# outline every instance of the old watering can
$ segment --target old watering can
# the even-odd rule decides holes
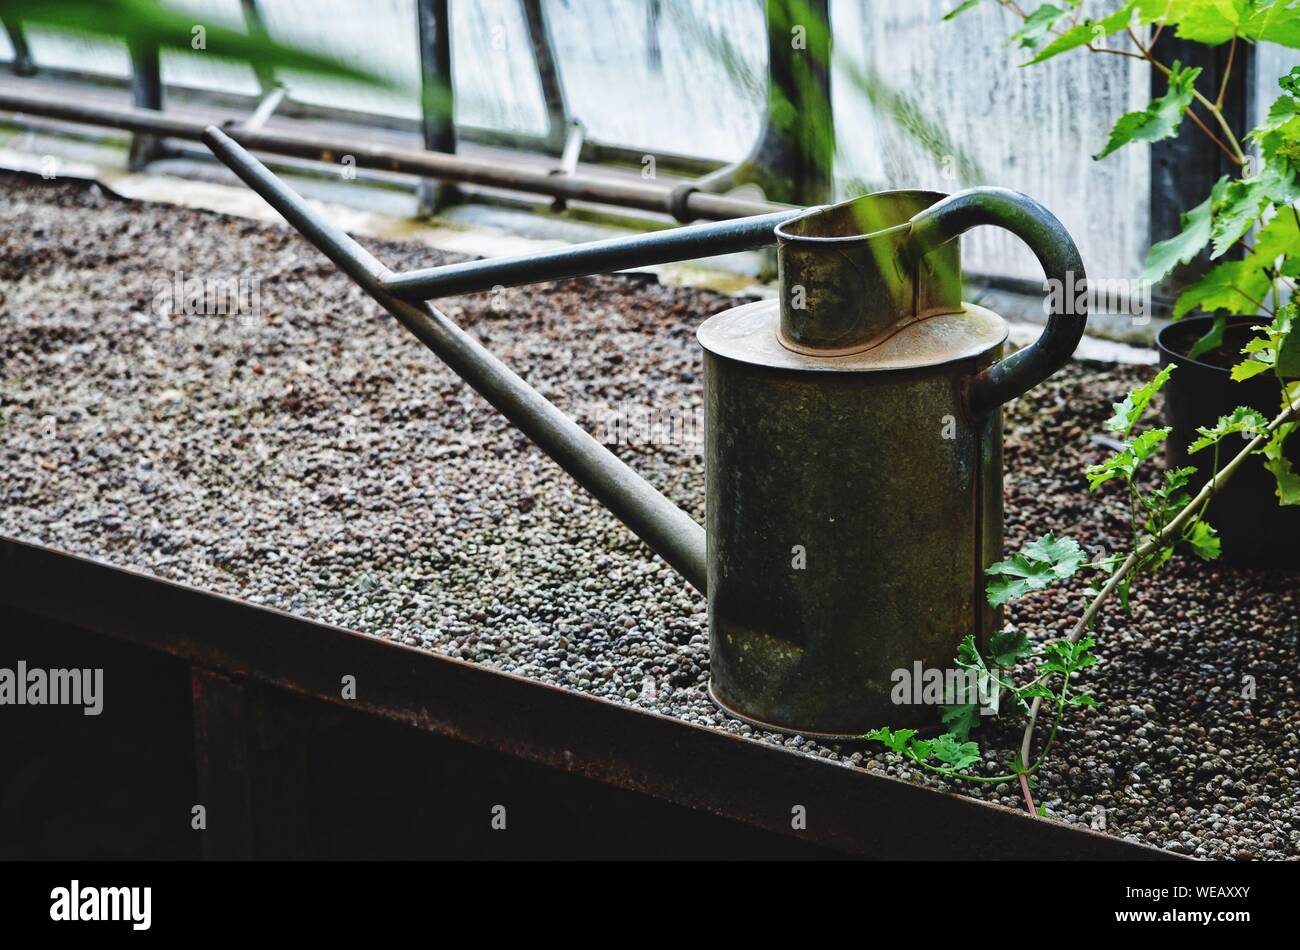
[[[1073,294],[1053,293],[1056,308],[1037,342],[1000,360],[1008,329],[999,315],[962,301],[958,235],[981,224],[1006,228],[1027,243],[1056,287],[1084,287],[1084,271],[1075,245],[1060,223],[1035,201],[1012,191],[981,187],[950,196],[921,191],[884,192],[809,211],[794,210],[502,259],[476,261],[396,274],[323,219],[226,134],[210,127],[204,140],[222,161],[709,598],[711,697],[728,713],[762,727],[826,737],[854,737],[879,724],[930,726],[939,718],[934,706],[895,705],[891,697],[894,671],[951,667],[958,643],[968,632],[985,639],[995,622],[983,596],[983,569],[1002,556],[1001,404],[1043,381],[1071,356],[1087,320]],[[437,296],[603,272],[773,245],[778,245],[779,298],[738,306],[704,321],[697,334],[705,354],[707,532],[427,302]]]

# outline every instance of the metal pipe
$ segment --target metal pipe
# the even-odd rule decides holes
[[[393,273],[351,238],[308,207],[304,201],[227,134],[214,126],[208,127],[201,138],[214,154],[453,370],[501,412],[702,593],[706,590],[707,573],[704,529],[437,309],[427,304],[403,301],[382,289]]]
[[[681,220],[700,219],[718,220],[770,213],[789,206],[708,194],[687,187],[674,187],[646,181],[587,175],[553,175],[549,169],[523,167],[499,161],[476,159],[414,149],[394,148],[357,142],[343,143],[311,136],[263,129],[247,130],[231,128],[228,135],[249,150],[333,163],[346,154],[360,167],[531,193],[671,214]],[[71,101],[53,101],[20,93],[0,92],[0,111],[21,112],[67,121],[202,142],[205,123],[142,109],[104,106]]]
[[[288,89],[282,85],[278,85],[266,93],[264,98],[260,100],[255,110],[240,126],[246,129],[253,130],[262,128],[275,112],[287,95]]]
[[[269,40],[269,34],[264,17],[257,0],[240,0],[245,27],[248,35]],[[257,78],[259,87],[264,95],[276,88],[278,84],[274,66],[259,58],[250,64]]]
[[[615,271],[624,269],[754,249],[776,244],[775,228],[803,211],[793,210],[604,240],[518,256],[464,262],[394,274],[380,283],[383,289],[407,300],[433,299],[437,297]]]
[[[528,32],[545,107],[547,124],[547,140],[554,147],[560,146],[564,139],[569,122],[568,107],[557,63],[547,17],[541,0],[521,0],[522,13]]]

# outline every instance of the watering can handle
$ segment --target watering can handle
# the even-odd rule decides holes
[[[1071,357],[1083,334],[1086,322],[1086,276],[1078,250],[1060,221],[1041,205],[1021,193],[1001,188],[974,188],[952,195],[912,217],[907,249],[913,260],[979,225],[993,225],[1006,229],[1021,239],[1035,254],[1054,293],[1055,306],[1038,341],[987,368],[965,381],[966,401],[973,414],[980,416],[1016,397],[1048,378]]]

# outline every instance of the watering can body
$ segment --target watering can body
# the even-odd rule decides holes
[[[984,569],[1002,556],[1002,398],[976,405],[975,381],[988,378],[1001,357],[1008,327],[997,314],[961,301],[959,242],[942,239],[960,220],[918,244],[912,219],[942,205],[947,196],[918,191],[879,193],[813,212],[777,227],[781,282],[778,299],[740,306],[707,320],[697,335],[705,352],[708,585],[712,698],[722,709],[754,725],[816,736],[853,738],[879,725],[932,727],[940,716],[935,704],[914,703],[917,671],[953,669],[959,642],[969,633],[982,645],[998,620],[984,597]]]
[[[952,360],[921,363],[897,336],[866,356],[837,358],[835,368],[809,368],[810,359],[769,344],[762,356],[719,341],[727,325],[748,324],[752,331],[774,322],[773,305],[763,302],[718,315],[699,332],[705,347],[705,444],[711,694],[717,705],[752,724],[815,735],[856,736],[878,725],[925,726],[938,720],[934,706],[894,705],[894,670],[951,669],[959,640],[969,632],[982,642],[995,621],[983,595],[982,570],[1000,557],[1002,541],[1001,410],[995,409],[974,420],[964,412],[962,382],[998,357],[1007,331],[1001,318],[972,306],[961,317],[962,351]],[[938,327],[918,327],[912,332],[928,334]]]

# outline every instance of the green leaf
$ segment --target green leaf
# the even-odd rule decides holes
[[[942,18],[945,22],[953,19],[959,15],[971,9],[979,4],[982,0],[965,0],[961,4],[946,14]]]
[[[1016,43],[1020,48],[1033,49],[1040,45],[1051,34],[1052,26],[1068,12],[1051,4],[1043,4],[1026,17],[1021,28],[1008,39],[1007,44]]]
[[[75,0],[15,2],[4,0],[0,4],[6,14],[20,15],[28,29],[43,26],[59,31],[120,40],[130,45],[156,46],[188,56],[196,55],[192,45],[196,14],[186,10],[168,9],[170,5],[148,0]],[[280,43],[257,31],[246,32],[206,20],[203,56],[302,71],[317,75],[369,84],[373,87],[391,88],[394,83],[370,72],[307,49]]]
[[[1152,399],[1166,383],[1176,367],[1173,363],[1167,365],[1148,383],[1130,393],[1120,402],[1112,405],[1113,413],[1106,423],[1107,428],[1127,438],[1136,423]]]
[[[1190,501],[1190,496],[1185,490],[1191,475],[1198,471],[1193,465],[1165,471],[1163,484],[1146,495],[1140,498],[1141,503],[1150,513],[1146,526],[1149,533],[1156,534],[1171,520],[1175,512],[1181,511]],[[1106,573],[1113,573],[1112,569]]]
[[[1251,256],[1262,270],[1276,267],[1278,259],[1293,255],[1300,254],[1300,223],[1297,219],[1297,209],[1282,207],[1255,235]]]
[[[916,730],[902,729],[895,732],[888,727],[882,727],[867,734],[865,739],[882,742],[891,751],[901,754],[907,749],[909,742],[916,734]]]
[[[1213,318],[1210,329],[1198,338],[1188,351],[1187,355],[1189,359],[1196,359],[1206,353],[1216,349],[1222,345],[1226,329],[1226,317],[1222,315],[1217,315]]]
[[[1018,691],[1021,697],[1030,698],[1054,699],[1056,694],[1050,689],[1044,685],[1040,684],[1034,684]]]
[[[1126,482],[1131,480],[1139,466],[1152,456],[1157,447],[1169,436],[1170,430],[1166,428],[1149,429],[1131,441],[1125,443],[1125,447],[1101,463],[1089,466],[1084,472],[1088,478],[1088,491],[1095,491],[1114,478],[1124,477]]]
[[[1295,94],[1286,94],[1276,99],[1270,107],[1264,121],[1257,127],[1247,134],[1247,139],[1259,139],[1269,132],[1289,128],[1300,115],[1300,103]]]
[[[1085,559],[1084,553],[1076,542],[1068,538],[1056,539],[1051,532],[1032,542],[1023,549],[1023,554],[1032,559],[1051,562],[1055,567],[1058,577],[1064,578],[1073,575]]]
[[[1212,258],[1221,257],[1248,231],[1257,224],[1270,204],[1286,205],[1297,197],[1293,173],[1269,165],[1254,177],[1233,180],[1221,191],[1213,210],[1212,239]]]
[[[1269,422],[1263,414],[1252,408],[1238,405],[1231,413],[1221,416],[1213,427],[1198,427],[1197,431],[1201,437],[1192,442],[1188,449],[1190,455],[1216,444],[1230,434],[1242,433],[1254,436],[1267,429]]]
[[[976,703],[958,703],[944,706],[940,717],[952,735],[964,741],[978,721],[980,706]]]
[[[1252,41],[1265,41],[1295,48],[1300,47],[1300,24],[1297,17],[1296,0],[1162,0],[1166,7],[1165,22],[1171,25],[1177,23],[1177,38],[1215,46],[1237,37]],[[1145,0],[1144,7],[1154,6],[1153,0]]]
[[[1031,591],[1045,588],[1054,581],[1070,577],[1077,571],[1087,557],[1076,542],[1068,538],[1057,539],[1049,532],[1011,558],[997,563],[986,569],[985,574],[999,579],[989,583],[986,591],[989,604],[995,608]]]
[[[1070,705],[1096,707],[1098,704],[1094,698],[1086,694],[1081,693],[1070,696],[1067,702]]]
[[[1289,73],[1278,79],[1278,84],[1284,91],[1293,96],[1300,97],[1300,65],[1294,65],[1289,72]]]
[[[1094,490],[1117,476],[1130,480],[1141,463],[1147,460],[1167,437],[1171,430],[1167,426],[1146,431],[1136,438],[1125,443],[1123,449],[1104,461],[1085,470],[1085,474],[1089,480],[1089,491]]]
[[[1264,467],[1274,476],[1276,483],[1275,491],[1280,504],[1285,506],[1300,505],[1300,476],[1294,470],[1292,462],[1287,458],[1264,461]]]
[[[1229,314],[1256,312],[1272,285],[1268,276],[1248,261],[1226,261],[1218,264],[1180,294],[1175,304],[1173,315],[1177,320],[1198,307],[1208,313],[1223,311]]]
[[[1235,365],[1231,373],[1232,379],[1238,381],[1250,378],[1266,371],[1277,370],[1281,376],[1294,370],[1295,343],[1291,338],[1298,335],[1295,331],[1295,323],[1300,314],[1300,304],[1294,301],[1278,309],[1271,324],[1254,327],[1262,334],[1251,339],[1242,352],[1247,354],[1247,359]],[[1280,359],[1286,361],[1285,371],[1279,364]]]
[[[1096,664],[1099,660],[1090,652],[1096,643],[1095,638],[1089,636],[1072,643],[1067,637],[1047,644],[1044,648],[1044,654],[1057,659],[1039,665],[1040,670],[1064,673],[1073,673],[1079,670]]]
[[[1176,37],[1213,46],[1229,41],[1241,30],[1242,12],[1237,0],[1179,0],[1170,4],[1168,16],[1170,24],[1177,22]]]
[[[1134,141],[1155,142],[1176,136],[1184,115],[1192,102],[1195,81],[1202,71],[1200,67],[1183,69],[1180,62],[1174,61],[1168,80],[1168,90],[1166,94],[1152,101],[1146,109],[1126,114],[1117,121],[1103,150],[1094,156],[1094,160],[1101,160],[1121,147]]]
[[[1270,42],[1293,48],[1300,48],[1300,10],[1295,0],[1253,0],[1242,5],[1244,9],[1253,11],[1241,21],[1240,35],[1252,40]]]
[[[1130,443],[1130,450],[1138,464],[1147,460],[1164,441],[1172,430],[1168,427],[1159,427],[1145,431]]]
[[[1126,28],[1133,19],[1133,14],[1140,4],[1135,0],[1131,0],[1110,15],[1099,20],[1090,20],[1079,24],[1064,32],[1023,65],[1027,66],[1037,64],[1061,54],[1087,45]]]
[[[959,643],[956,658],[957,665],[962,668],[982,670],[986,668],[975,644],[973,635],[967,633]]]
[[[1127,613],[1131,613],[1130,594],[1131,587],[1134,576],[1134,572],[1129,572],[1120,581],[1115,589],[1122,609]]]
[[[978,743],[963,740],[951,734],[944,734],[937,737],[933,742],[932,752],[935,757],[946,764],[949,768],[960,770],[978,762],[980,757]]]
[[[1203,520],[1197,520],[1185,536],[1186,540],[1197,556],[1208,562],[1217,559],[1221,553],[1221,541],[1217,531],[1213,527]]]
[[[1244,381],[1271,369],[1270,364],[1253,360],[1249,360],[1236,364],[1231,371],[1231,380],[1239,382]]]
[[[1291,331],[1286,334],[1276,348],[1275,370],[1279,377],[1286,379],[1300,378],[1300,328],[1293,326]]]
[[[1020,630],[1009,628],[993,634],[989,640],[989,648],[990,658],[997,667],[1010,667],[1020,660],[1032,654],[1032,647],[1027,634]]]
[[[1227,176],[1223,176],[1215,185],[1210,196],[1204,202],[1182,215],[1180,220],[1183,230],[1177,235],[1153,245],[1148,253],[1142,278],[1155,284],[1166,276],[1178,265],[1190,263],[1206,246],[1211,239],[1212,210],[1214,203],[1220,199],[1230,180]]]
[[[1276,494],[1281,505],[1300,505],[1300,476],[1295,472],[1291,460],[1285,456],[1286,440],[1300,423],[1290,422],[1278,427],[1263,450],[1265,458],[1264,467],[1274,476],[1276,483]]]

